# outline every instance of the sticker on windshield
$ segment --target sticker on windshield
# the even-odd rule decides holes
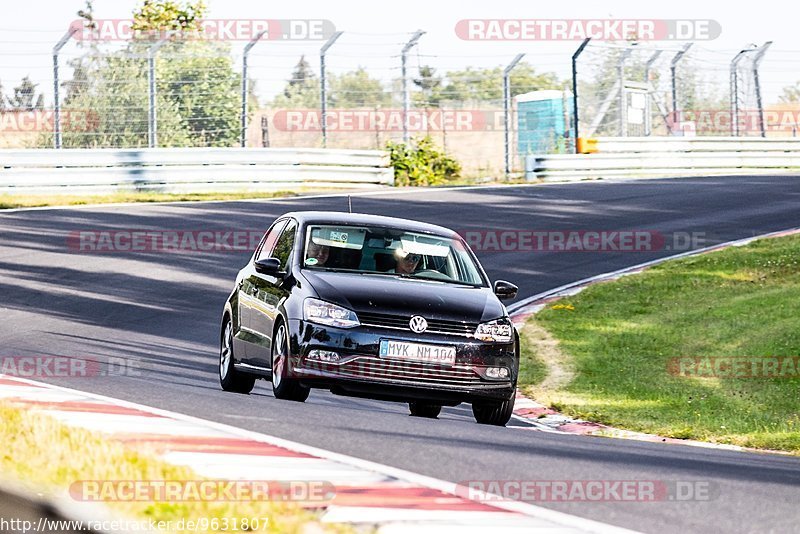
[[[341,226],[320,226],[311,228],[311,241],[317,245],[356,250],[362,250],[366,236],[366,230],[361,228]]]
[[[317,264],[319,259],[312,257],[305,259],[305,264],[311,266],[313,266]]]
[[[348,243],[348,232],[332,231],[330,233],[330,240],[341,243]]]

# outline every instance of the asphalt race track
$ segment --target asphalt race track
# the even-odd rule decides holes
[[[219,315],[236,273],[250,254],[246,252],[77,252],[66,245],[69,232],[93,230],[263,230],[282,212],[307,209],[347,210],[346,197],[327,197],[263,202],[229,202],[0,212],[0,356],[58,355],[79,358],[127,358],[141,368],[141,376],[44,379],[50,382],[226,423],[451,481],[484,480],[634,480],[703,481],[714,487],[720,496],[709,501],[630,503],[608,502],[540,503],[553,509],[646,532],[796,532],[800,523],[800,458],[545,433],[517,421],[505,429],[475,425],[469,406],[445,409],[439,420],[409,418],[406,405],[345,398],[314,390],[305,405],[273,399],[269,384],[261,381],[250,397],[222,392],[218,385],[217,372]],[[675,231],[705,236],[698,247],[800,225],[800,178],[786,176],[573,183],[547,186],[401,191],[353,198],[354,211],[404,217],[445,225],[458,230],[652,230],[671,237]],[[565,283],[675,253],[664,247],[648,252],[611,251],[605,252],[478,251],[478,255],[492,279],[504,278],[521,286],[519,299]]]

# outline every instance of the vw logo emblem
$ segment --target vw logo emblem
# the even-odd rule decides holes
[[[417,315],[418,316],[413,316],[410,320],[409,325],[411,330],[416,333],[424,333],[428,326],[427,322],[425,318]]]

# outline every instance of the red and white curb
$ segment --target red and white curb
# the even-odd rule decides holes
[[[586,435],[686,445],[725,450],[789,454],[782,451],[768,451],[731,445],[663,437],[651,434],[620,429],[597,423],[576,419],[553,410],[525,396],[518,391],[515,403],[514,417],[532,423],[537,429],[568,434]],[[575,295],[594,284],[616,280],[625,276],[642,272],[648,268],[671,260],[704,254],[725,249],[731,247],[744,246],[756,240],[800,234],[800,228],[793,228],[732,241],[670,256],[581,280],[535,295],[514,304],[509,310],[512,320],[517,328],[521,328],[527,319],[539,312],[549,304],[569,296]]]
[[[198,475],[214,479],[235,480],[320,481],[330,482],[336,490],[332,501],[311,505],[316,510],[322,509],[321,522],[374,525],[383,533],[407,532],[422,533],[503,531],[508,532],[529,532],[536,528],[559,533],[611,533],[631,531],[517,501],[498,501],[478,491],[468,491],[456,484],[226,425],[128,402],[15,377],[0,375],[0,400],[42,412],[70,426],[91,430],[135,448],[159,456],[169,463],[190,467]]]

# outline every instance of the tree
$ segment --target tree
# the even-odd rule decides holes
[[[200,30],[199,24],[205,14],[207,8],[204,0],[197,0],[193,3],[189,1],[181,4],[172,0],[144,0],[143,5],[134,11],[133,20],[133,30],[149,34],[162,34],[170,32],[196,32]]]
[[[800,82],[796,82],[793,86],[787,86],[783,88],[783,93],[778,99],[783,103],[800,103]]]
[[[502,100],[503,96],[503,67],[474,69],[470,67],[463,70],[447,72],[445,77],[447,81],[441,92],[442,100],[457,102]],[[534,67],[526,62],[521,62],[511,71],[510,81],[511,97],[527,92],[546,89],[560,89],[564,87],[564,82],[560,81],[554,73],[536,73]]]
[[[331,76],[331,101],[334,107],[345,108],[387,106],[391,100],[390,94],[385,91],[379,79],[371,78],[364,67],[359,67],[358,69],[338,76]]]
[[[94,30],[98,27],[94,19],[94,13],[93,0],[85,0],[85,9],[82,9],[77,12],[78,17],[84,20],[84,25],[87,29]]]
[[[68,62],[73,72],[73,79],[60,83],[65,89],[64,103],[65,107],[69,107],[71,102],[75,101],[83,91],[87,90],[89,86],[89,64],[93,53],[87,57],[79,57],[72,59]],[[93,0],[86,0],[85,5],[85,9],[80,9],[77,13],[78,17],[82,20],[83,28],[90,30],[97,30],[97,24],[94,18],[94,13]],[[77,44],[78,47],[90,46],[95,53],[96,51],[96,44],[91,40],[86,41],[78,39]]]
[[[419,67],[419,78],[413,79],[413,83],[420,89],[420,92],[414,95],[414,101],[417,106],[424,107],[439,107],[441,102],[442,96],[441,91],[442,81],[441,77],[436,75],[436,70],[429,65]]]
[[[0,83],[0,112],[4,111],[5,109],[5,101],[4,90],[1,80]]]
[[[232,146],[238,141],[240,134],[240,99],[241,75],[235,67],[228,46],[196,38],[202,30],[199,23],[206,11],[203,0],[181,3],[170,0],[145,0],[134,12],[134,27],[140,37],[162,36],[168,31],[171,39],[160,49],[156,59],[156,74],[158,126],[158,145],[163,146]],[[64,146],[146,146],[148,127],[148,92],[147,52],[153,41],[140,38],[130,42],[124,50],[107,55],[89,54],[75,62],[73,79],[66,83],[65,107],[80,110],[92,110],[98,117],[90,132],[64,129]],[[86,25],[94,23],[90,0],[86,9],[79,12]]]
[[[143,5],[134,12],[134,30],[150,33],[178,32],[178,36],[189,36],[188,40],[176,39],[165,48],[163,53],[170,56],[169,60],[157,62],[157,81],[159,92],[163,92],[175,107],[195,146],[229,146],[239,138],[239,101],[238,89],[241,85],[241,75],[235,71],[228,47],[221,45],[191,38],[193,33],[201,32],[200,23],[205,14],[206,6],[203,0],[181,4],[171,0],[144,0]]]
[[[87,60],[83,56],[70,61],[70,65],[73,69],[73,76],[71,80],[66,81],[61,84],[65,89],[65,95],[64,100],[65,106],[69,106],[69,103],[75,100],[85,91],[89,89],[90,81],[90,67]]]
[[[158,91],[173,103],[181,118],[181,123],[187,128],[193,146],[232,146],[240,137],[241,87],[241,74],[235,70],[228,48],[222,45],[203,41],[189,41],[173,44],[166,50],[171,59],[159,61],[157,68]]]
[[[315,76],[309,64],[305,59],[304,54],[298,62],[284,91],[284,95],[290,99],[292,95],[305,90],[310,86],[316,84]]]
[[[301,57],[294,69],[288,82],[283,91],[274,98],[272,105],[277,108],[313,108],[319,106],[320,100],[320,90],[319,83],[304,56]]]
[[[329,89],[328,96],[329,102],[332,107],[344,108],[371,107],[387,105],[391,102],[391,95],[385,91],[380,80],[370,77],[365,68],[361,67],[353,71],[347,72],[340,75],[330,74],[328,84]],[[302,56],[283,91],[273,99],[272,105],[277,108],[290,109],[319,108],[321,98],[319,81],[310,69],[309,65]]]
[[[8,100],[12,109],[16,111],[31,111],[37,108],[37,104],[43,106],[43,98],[41,94],[37,100],[36,88],[39,84],[35,84],[30,80],[29,76],[25,76],[22,80],[20,85],[13,89],[13,97]]]
[[[73,93],[69,99],[65,99],[65,109],[71,109],[79,112],[90,111],[96,115],[90,125],[67,122],[63,125],[63,145],[68,148],[99,147],[145,147],[148,143],[148,86],[146,64],[136,57],[131,57],[122,52],[102,57],[92,63],[88,71],[88,81],[84,89]],[[189,131],[174,101],[160,90],[157,97],[158,121],[158,140],[160,146],[193,146]]]

